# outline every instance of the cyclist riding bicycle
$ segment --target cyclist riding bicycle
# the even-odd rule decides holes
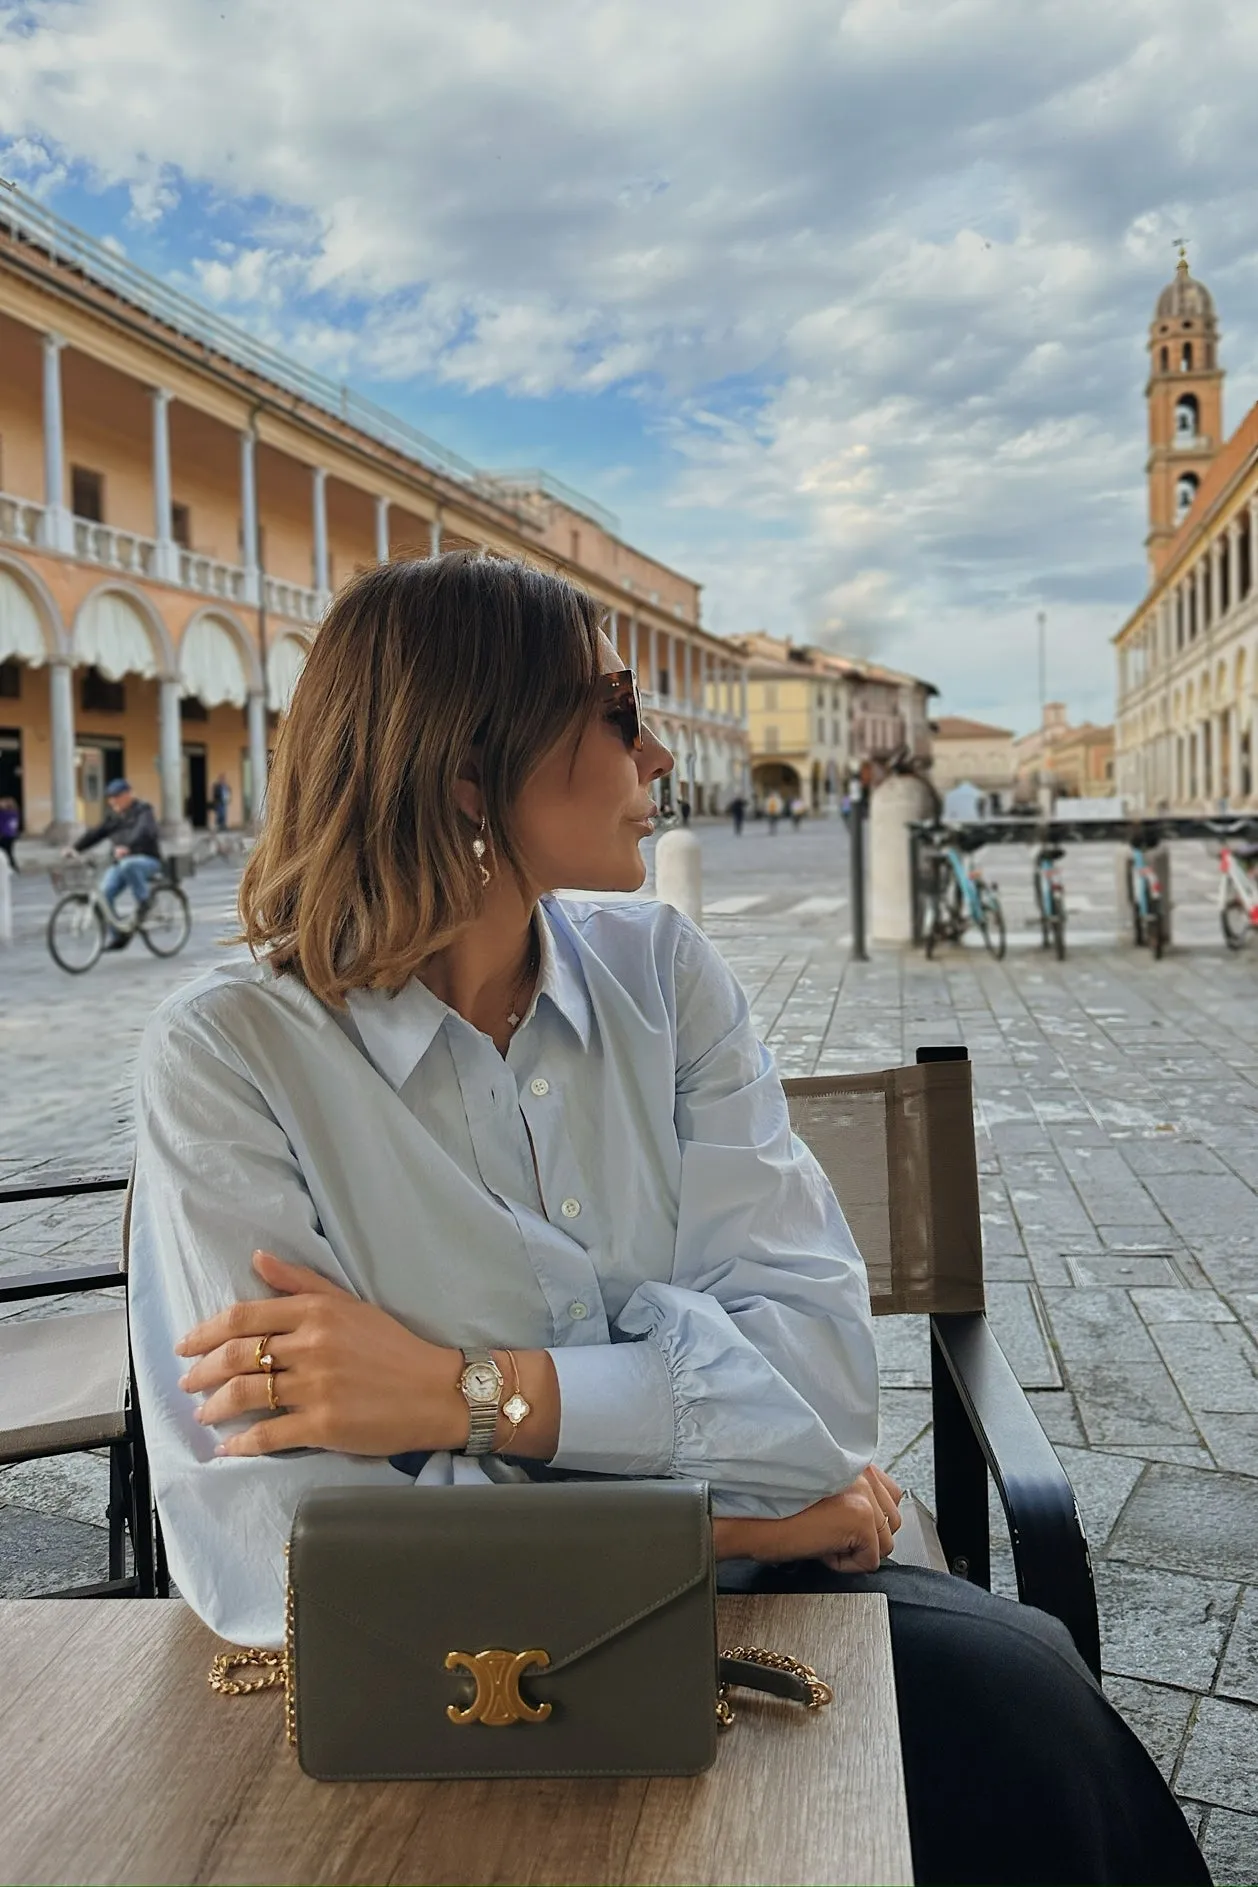
[[[66,857],[75,857],[103,839],[111,840],[114,860],[101,882],[101,893],[108,909],[117,917],[114,898],[125,887],[131,891],[139,912],[147,905],[154,879],[162,872],[158,825],[152,806],[133,794],[129,781],[118,777],[107,784],[104,795],[110,809],[105,819],[63,850]],[[132,931],[113,928],[104,947],[119,950],[129,943]]]

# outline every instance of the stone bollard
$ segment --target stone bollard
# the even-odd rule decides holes
[[[678,826],[664,832],[657,838],[654,856],[656,898],[682,911],[698,925],[702,925],[702,866],[700,842],[694,834]]]
[[[891,774],[872,793],[869,827],[871,909],[870,935],[875,942],[908,943],[913,939],[913,894],[908,826],[913,822],[930,816],[933,800],[928,784],[913,774]]]
[[[7,854],[0,850],[0,943],[11,943],[13,938],[12,885],[12,869]]]

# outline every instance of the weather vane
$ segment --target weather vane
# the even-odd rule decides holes
[[[1187,271],[1188,265],[1188,260],[1186,250],[1186,239],[1179,237],[1172,239],[1173,246],[1177,248],[1179,253],[1179,264]]]

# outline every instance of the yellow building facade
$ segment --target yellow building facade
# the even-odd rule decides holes
[[[295,363],[142,272],[23,196],[0,192],[0,795],[20,802],[24,833],[58,840],[101,816],[103,784],[119,773],[157,807],[167,836],[205,823],[213,782],[227,780],[233,825],[251,820],[271,741],[332,592],[357,569],[383,559],[475,546],[567,571],[606,608],[608,632],[640,677],[645,701],[698,808],[715,808],[748,778],[742,653],[701,626],[699,585],[624,542],[613,515],[543,472],[485,473],[404,422]]]
[[[1115,786],[1133,813],[1258,808],[1255,754],[1258,749],[1258,588],[1258,406],[1252,408],[1232,438],[1224,440],[1215,310],[1209,292],[1191,277],[1182,255],[1175,279],[1161,295],[1149,333],[1149,590],[1115,637],[1118,670],[1114,768]]]
[[[866,760],[883,766],[905,756],[924,761],[930,754],[929,698],[936,692],[933,685],[867,661],[760,633],[731,639],[745,657],[752,788],[760,800],[775,792],[787,802],[799,796],[816,812],[837,801]]]

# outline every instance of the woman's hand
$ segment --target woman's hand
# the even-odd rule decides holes
[[[716,1558],[748,1558],[773,1563],[814,1557],[836,1572],[873,1572],[891,1551],[894,1535],[902,1523],[898,1505],[903,1491],[884,1471],[871,1464],[852,1486],[783,1519],[718,1518],[712,1522]]]
[[[179,1383],[187,1392],[207,1394],[195,1417],[209,1427],[252,1412],[264,1418],[220,1443],[217,1454],[251,1456],[304,1446],[377,1458],[410,1451],[460,1449],[467,1443],[469,1411],[457,1384],[464,1362],[460,1351],[428,1343],[377,1307],[360,1300],[312,1270],[255,1251],[253,1265],[264,1283],[283,1295],[238,1303],[191,1330],[176,1347],[178,1355],[196,1359]],[[276,1389],[282,1414],[268,1415],[267,1373],[258,1369],[257,1344],[265,1336],[276,1364]]]

